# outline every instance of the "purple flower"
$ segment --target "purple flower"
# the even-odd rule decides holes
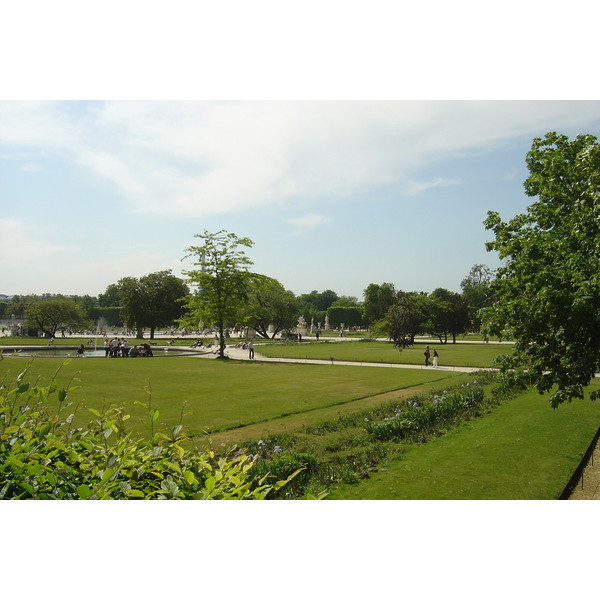
[[[279,446],[275,446],[273,451],[277,453],[282,451],[281,447]]]

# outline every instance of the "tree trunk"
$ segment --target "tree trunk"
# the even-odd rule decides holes
[[[224,327],[223,322],[219,322],[218,326],[219,336],[219,358],[223,359],[225,358],[225,354],[224,352],[225,348]]]

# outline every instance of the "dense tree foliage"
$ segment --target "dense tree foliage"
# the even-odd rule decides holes
[[[494,271],[484,264],[476,264],[472,268],[468,275],[462,280],[461,285],[463,296],[469,308],[469,316],[472,328],[477,331],[480,329],[481,321],[479,313],[482,308],[489,305],[492,301],[492,293],[490,285],[494,277]]]
[[[396,300],[397,293],[394,285],[390,283],[384,283],[380,285],[372,283],[364,290],[364,300],[363,307],[365,318],[367,322],[373,324],[383,319],[390,308]]]
[[[516,340],[514,355],[504,358],[502,365],[524,383],[533,384],[541,393],[552,390],[550,403],[554,407],[565,401],[583,397],[584,389],[600,369],[600,148],[594,135],[579,135],[571,142],[567,136],[551,132],[543,138],[535,138],[526,159],[530,175],[524,183],[527,196],[537,197],[524,214],[519,214],[507,222],[502,221],[497,212],[489,212],[484,225],[495,233],[495,240],[487,244],[488,250],[496,250],[503,262],[491,287],[496,296],[496,303],[486,310],[485,322],[488,330]]]
[[[331,306],[327,311],[327,315],[329,318],[329,323],[331,328],[336,329],[343,326],[344,328],[353,327],[360,327],[365,325],[364,315],[361,307],[355,306],[343,306]]]
[[[138,338],[143,338],[143,328],[150,328],[150,338],[153,339],[156,327],[169,326],[182,316],[184,312],[182,300],[189,294],[189,287],[180,279],[173,275],[169,269],[146,275],[138,279],[133,277],[122,278],[118,283],[118,296],[122,305],[122,316],[125,322],[136,329]]]
[[[425,305],[427,301],[426,296],[415,292],[408,292],[398,291],[394,302],[387,311],[385,317],[379,321],[373,328],[377,336],[383,333],[392,340],[397,347],[404,348],[414,343],[415,336],[423,330],[425,321],[427,320],[427,314]]]
[[[273,338],[282,331],[292,330],[296,325],[298,318],[298,304],[296,298],[292,292],[286,290],[277,280],[263,276],[254,275],[251,279],[247,305],[243,307],[238,321],[245,323],[254,329],[263,338]]]
[[[426,307],[429,317],[429,323],[428,332],[438,337],[441,343],[446,343],[449,334],[452,338],[453,343],[456,343],[456,336],[462,334],[467,330],[469,323],[469,312],[467,302],[463,295],[441,288],[437,288],[428,297],[430,301]]]
[[[98,305],[101,307],[116,307],[120,306],[118,293],[119,291],[119,285],[115,283],[107,286],[106,291],[98,296]]]
[[[58,330],[79,329],[85,327],[85,316],[83,312],[76,302],[70,299],[58,297],[54,298],[38,299],[27,306],[25,310],[25,318],[28,326],[42,331],[45,335],[55,337]]]
[[[338,295],[333,291],[328,289],[322,292],[318,292],[315,290],[308,294],[301,294],[298,298],[298,302],[302,305],[309,307],[317,311],[325,311],[338,299]]]

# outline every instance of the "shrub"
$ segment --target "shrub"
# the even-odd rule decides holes
[[[426,401],[408,400],[403,408],[397,407],[393,416],[387,417],[381,422],[371,421],[368,417],[364,418],[366,432],[373,438],[378,440],[409,439],[426,434],[430,434],[437,430],[447,427],[458,418],[472,417],[480,414],[478,410],[484,400],[484,391],[475,381],[472,385],[468,384],[453,392],[444,391],[441,396],[436,394]]]
[[[264,481],[287,479],[294,473],[298,473],[286,488],[273,492],[272,499],[298,497],[302,496],[309,482],[318,470],[319,466],[319,461],[310,454],[293,452],[285,455],[278,452],[268,459],[259,459],[254,462],[250,471],[251,475]]]

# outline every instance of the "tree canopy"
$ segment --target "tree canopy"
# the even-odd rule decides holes
[[[118,283],[118,296],[122,305],[121,313],[125,321],[137,329],[137,337],[142,339],[144,327],[150,328],[150,338],[154,339],[154,332],[157,327],[170,325],[183,315],[183,306],[181,301],[189,294],[189,288],[181,279],[171,274],[171,270],[164,270],[146,275],[138,279],[133,277],[122,278]]]
[[[56,297],[57,298],[38,299],[34,301],[25,308],[25,318],[28,326],[41,330],[45,335],[52,336],[56,336],[57,330],[74,329],[78,329],[84,326],[85,317],[81,308],[73,300]]]
[[[485,311],[485,326],[489,332],[503,334],[516,340],[515,353],[502,359],[502,367],[524,383],[535,385],[540,393],[553,390],[549,401],[553,407],[576,398],[582,398],[586,387],[600,368],[600,148],[595,137],[590,135],[579,135],[571,141],[567,136],[551,132],[543,138],[535,138],[525,160],[530,174],[524,184],[526,195],[537,198],[526,211],[505,223],[496,212],[489,212],[484,226],[495,233],[495,240],[487,243],[487,249],[497,251],[503,263],[491,285],[497,301]]]
[[[370,283],[364,291],[364,302],[363,307],[366,320],[370,323],[375,323],[384,318],[388,310],[395,302],[397,293],[394,284],[388,283],[379,284]]]
[[[293,293],[286,290],[277,280],[264,276],[258,276],[256,274],[251,277],[248,305],[243,308],[239,319],[255,329],[262,338],[269,338],[269,331],[272,327],[270,338],[274,338],[279,332],[294,329],[298,319],[298,303]]]
[[[201,245],[188,247],[186,258],[193,257],[196,269],[185,271],[190,283],[198,287],[197,293],[188,297],[185,306],[189,311],[182,323],[197,327],[200,321],[207,325],[216,327],[219,332],[219,356],[224,359],[224,329],[231,324],[235,324],[241,307],[248,302],[251,274],[248,269],[253,263],[239,247],[251,247],[254,243],[248,238],[241,238],[224,230],[214,233],[204,230],[203,234],[193,236],[201,240]]]

